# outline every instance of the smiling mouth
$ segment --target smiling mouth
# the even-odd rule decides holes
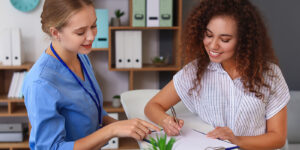
[[[87,48],[87,49],[92,47],[92,44],[87,44],[89,45],[81,45],[86,48]]]
[[[209,55],[215,57],[217,57],[221,55],[223,53],[218,52],[214,52],[210,50],[209,51]]]

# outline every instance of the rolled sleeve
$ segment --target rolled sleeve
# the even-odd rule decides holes
[[[272,81],[271,86],[271,92],[266,108],[266,118],[267,120],[271,118],[275,115],[287,105],[289,101],[290,97],[289,90],[285,80],[280,69],[277,65],[273,64],[271,67],[276,77],[271,80]]]
[[[38,80],[32,83],[31,86],[28,86],[25,95],[25,104],[27,109],[30,122],[31,122],[32,128],[30,136],[30,148],[38,150],[72,150],[74,146],[74,141],[65,141],[66,134],[65,125],[65,118],[60,114],[59,109],[59,103],[60,95],[58,91],[48,82]]]
[[[174,75],[173,80],[174,86],[177,93],[181,100],[190,111],[194,113],[196,112],[194,101],[193,97],[189,91],[194,85],[193,83],[195,76],[195,70],[194,66],[196,61],[194,61],[188,64],[182,69],[177,73]]]

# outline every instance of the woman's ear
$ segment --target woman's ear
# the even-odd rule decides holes
[[[50,33],[52,37],[53,38],[59,41],[60,41],[60,37],[59,32],[55,27],[50,27]]]

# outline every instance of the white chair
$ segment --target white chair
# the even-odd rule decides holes
[[[120,95],[122,104],[126,115],[128,119],[137,118],[145,120],[149,122],[154,123],[151,121],[145,116],[144,111],[145,106],[150,99],[156,95],[159,91],[160,90],[154,89],[146,89],[144,90],[133,90],[125,92]],[[194,114],[191,113],[182,102],[180,102],[174,106],[174,108],[178,117],[179,118],[184,120],[185,122],[185,126],[195,129],[198,129],[203,132],[207,132],[213,129],[213,128],[202,121]],[[166,113],[171,114],[170,110],[169,109]]]
[[[290,95],[291,97],[288,106],[287,105],[288,111],[288,131],[287,136],[289,144],[288,147],[289,150],[299,150],[300,148],[300,116],[299,118],[300,110],[300,91],[290,91]]]

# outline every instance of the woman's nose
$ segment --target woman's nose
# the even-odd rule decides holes
[[[217,50],[219,47],[217,40],[218,39],[212,39],[212,40],[209,45],[209,48],[212,50]]]
[[[87,37],[85,38],[89,41],[94,41],[96,34],[94,34],[92,30],[88,30],[87,33]]]

